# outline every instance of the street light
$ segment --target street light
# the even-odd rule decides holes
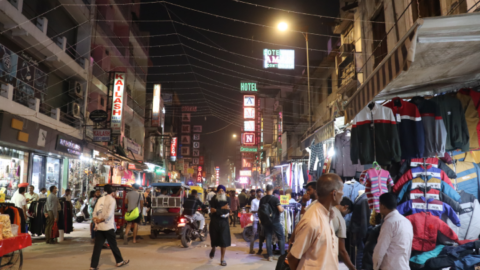
[[[311,101],[310,82],[310,78],[309,59],[309,55],[308,38],[308,34],[306,30],[305,32],[301,32],[305,39],[306,43],[306,47],[307,67],[307,82],[308,86],[307,90],[308,94],[308,100],[309,120],[309,130],[312,126],[312,120]],[[285,22],[280,22],[277,27],[279,31],[285,32],[284,31],[288,30],[288,24]]]
[[[233,134],[233,138],[236,138],[238,136],[235,134]]]

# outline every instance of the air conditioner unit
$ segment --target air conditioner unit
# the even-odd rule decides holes
[[[70,81],[69,86],[69,95],[74,98],[79,99],[83,99],[84,93],[84,88],[83,84],[77,81]]]
[[[349,43],[345,43],[341,45],[339,49],[340,56],[348,56],[349,53],[353,53],[353,52],[355,48],[353,44]]]
[[[68,111],[69,115],[70,115],[76,118],[80,119],[81,117],[81,108],[80,104],[76,102],[73,102],[68,104]]]

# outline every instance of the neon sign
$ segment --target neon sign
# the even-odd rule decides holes
[[[123,100],[125,81],[125,73],[115,73],[114,82],[113,96],[112,101],[111,127],[113,134],[121,134],[122,125],[123,105]]]
[[[295,51],[293,50],[283,50],[285,49],[276,50],[264,49],[263,53],[264,55],[264,68],[288,69],[294,69],[295,65]]]

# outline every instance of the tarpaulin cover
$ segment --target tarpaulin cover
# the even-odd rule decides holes
[[[1,257],[7,254],[27,247],[32,245],[32,243],[31,236],[27,233],[22,233],[18,235],[19,236],[8,238],[9,239],[0,240],[0,257]]]

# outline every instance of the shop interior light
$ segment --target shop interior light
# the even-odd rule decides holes
[[[328,154],[329,157],[333,157],[335,153],[335,152],[333,147],[329,149]]]

